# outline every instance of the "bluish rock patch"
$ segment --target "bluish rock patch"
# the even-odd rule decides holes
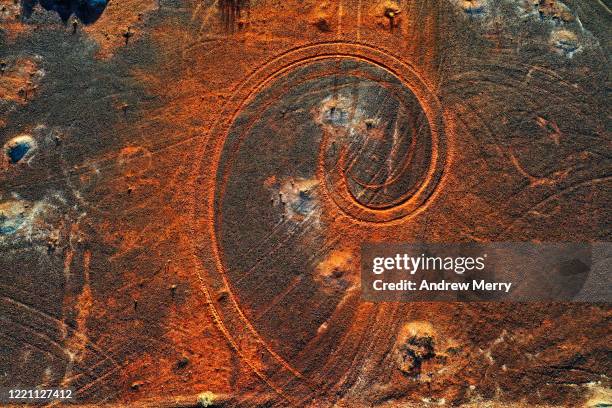
[[[25,142],[19,142],[15,144],[8,149],[7,154],[9,158],[11,163],[15,164],[25,157],[25,156],[31,148],[30,144],[24,141]]]
[[[91,24],[98,20],[104,11],[108,3],[108,0],[21,0],[24,17],[28,17],[32,14],[34,7],[38,4],[47,11],[56,11],[65,24],[73,13],[83,24]]]

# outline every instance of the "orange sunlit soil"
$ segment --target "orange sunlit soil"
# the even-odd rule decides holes
[[[364,1],[135,0],[110,1],[97,21],[84,25],[74,16],[64,25],[56,13],[35,5],[32,15],[23,19],[13,1],[0,3],[0,129],[3,159],[0,168],[0,366],[0,386],[71,387],[82,406],[205,406],[212,399],[217,406],[394,407],[454,406],[477,407],[593,407],[610,402],[610,307],[603,303],[366,303],[359,296],[359,249],[363,242],[609,241],[610,141],[605,127],[609,12],[601,2],[528,1]]]

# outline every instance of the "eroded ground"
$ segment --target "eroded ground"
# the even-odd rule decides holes
[[[82,406],[204,406],[212,401],[221,406],[449,406],[602,407],[610,405],[610,309],[608,305],[464,303],[370,304],[359,300],[359,247],[364,241],[610,241],[610,164],[607,101],[610,10],[600,1],[511,0],[369,1],[163,0],[93,1],[90,10],[77,9],[68,2],[0,0],[0,367],[0,386],[73,387]]]

